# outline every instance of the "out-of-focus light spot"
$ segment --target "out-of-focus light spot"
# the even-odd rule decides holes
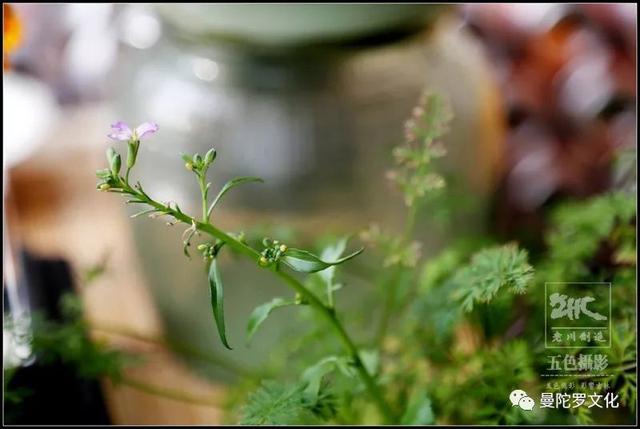
[[[524,123],[517,128],[511,137],[511,142],[514,147],[519,148],[517,156],[518,160],[510,171],[507,181],[507,190],[510,200],[519,208],[526,211],[533,210],[541,205],[556,189],[559,180],[557,171],[554,167],[554,161],[557,157],[554,147],[555,143],[553,135],[544,128],[534,122],[530,121]]]
[[[195,75],[200,79],[206,81],[211,81],[215,80],[219,72],[219,68],[217,63],[207,58],[198,57],[193,60],[193,70]]]
[[[103,79],[114,63],[117,55],[117,42],[115,33],[110,27],[110,18],[113,11],[113,5],[105,4],[73,4],[67,6],[65,18],[69,27],[72,31],[64,54],[64,67],[74,85],[80,88],[86,87],[91,88]]]
[[[77,80],[77,85],[89,85],[97,79],[101,78],[108,71],[115,61],[117,53],[117,44],[113,33],[107,29],[99,32],[87,27],[81,27],[73,33],[67,47],[66,57],[66,66],[68,71],[73,78]]]
[[[562,88],[560,96],[560,103],[565,111],[570,112],[574,117],[592,118],[607,102],[613,91],[614,83],[609,73],[609,56],[604,52],[594,52],[585,54],[570,63],[567,67],[568,75]]]
[[[637,4],[633,3],[613,3],[609,6],[616,12],[618,17],[628,25],[635,26],[637,21]]]
[[[49,88],[39,81],[9,72],[3,76],[3,104],[4,110],[3,115],[5,127],[3,127],[3,152],[5,165],[10,167],[24,160],[36,150],[40,144],[44,143],[44,137],[53,125],[57,117],[58,113],[55,100]]]
[[[136,6],[127,8],[122,14],[120,24],[121,32],[123,41],[133,47],[139,49],[147,49],[154,45],[158,40],[161,34],[161,25],[158,19],[148,12]]]
[[[545,31],[555,24],[562,15],[564,7],[563,5],[547,3],[523,3],[519,4],[506,4],[503,6],[507,8],[507,13],[515,25],[527,31],[534,32]]]
[[[177,79],[163,81],[161,86],[155,89],[155,93],[148,99],[149,114],[158,122],[163,124],[179,132],[184,133],[191,131],[193,110],[199,105],[200,97],[200,92],[194,85]]]
[[[109,25],[109,19],[114,6],[110,4],[77,4],[69,4],[66,9],[65,16],[67,26],[72,29],[79,27],[93,27],[96,31]]]

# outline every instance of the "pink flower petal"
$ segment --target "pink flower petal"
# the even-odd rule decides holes
[[[132,131],[127,124],[122,121],[119,121],[111,125],[111,127],[114,132],[108,135],[109,138],[116,140],[122,141],[126,141],[130,139],[132,135]]]
[[[156,132],[157,130],[158,132],[159,127],[156,123],[150,122],[145,122],[138,126],[135,130],[135,134],[137,135],[138,139],[142,140],[142,139],[150,136]]]

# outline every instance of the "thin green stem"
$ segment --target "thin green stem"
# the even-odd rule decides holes
[[[127,144],[127,149],[128,149],[126,169],[125,176],[125,182],[128,187],[129,185],[129,175],[131,170],[136,163],[137,155],[139,148],[139,141],[129,141]]]
[[[204,173],[198,175],[198,180],[201,194],[202,210],[202,222],[207,223],[208,221],[208,216],[207,197],[206,178]]]
[[[368,371],[361,359],[358,349],[350,337],[337,317],[334,309],[327,307],[310,291],[294,277],[285,272],[273,269],[274,272],[297,292],[301,294],[308,302],[312,307],[327,319],[336,332],[353,361],[360,377],[363,381],[369,393],[375,402],[387,423],[392,423],[396,420],[393,412],[385,400],[383,395],[373,377]]]
[[[386,336],[391,318],[395,307],[396,298],[397,284],[400,274],[401,267],[394,267],[390,276],[389,275],[389,280],[383,282],[382,287],[384,295],[385,294],[382,314],[375,338],[376,344],[381,345]]]
[[[405,227],[403,236],[403,240],[406,241],[410,240],[413,234],[413,229],[414,229],[417,212],[417,202],[416,202],[408,208],[407,217],[406,216]]]
[[[396,421],[395,415],[388,404],[373,377],[368,371],[362,361],[356,346],[336,316],[334,309],[327,307],[310,291],[294,277],[287,273],[274,268],[270,269],[288,285],[305,298],[313,308],[326,318],[334,329],[349,354],[352,358],[357,371],[368,391],[382,415],[386,423],[392,423]],[[226,245],[258,262],[260,253],[214,226],[207,221],[203,222],[197,222],[192,218],[177,210],[153,200],[138,188],[138,190],[132,188],[126,183],[124,191],[147,203],[161,212],[165,213],[186,224],[191,225],[195,223],[197,229],[223,241]]]
[[[396,266],[393,269],[389,282],[384,282],[382,286],[385,293],[384,305],[380,322],[375,339],[377,344],[380,344],[384,339],[388,330],[389,324],[396,309],[397,295],[398,288],[397,283],[401,276],[402,272],[402,266]],[[408,209],[405,221],[404,231],[402,236],[402,240],[407,246],[411,239],[415,227],[415,223],[418,209],[416,201]]]

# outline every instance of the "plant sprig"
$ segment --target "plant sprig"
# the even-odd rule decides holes
[[[227,192],[240,184],[263,181],[255,177],[241,177],[233,179],[224,185],[209,206],[208,197],[211,184],[206,178],[207,171],[216,159],[216,152],[212,148],[202,157],[198,154],[191,155],[181,154],[186,169],[195,173],[200,188],[202,207],[202,215],[200,220],[183,212],[176,203],[162,203],[149,196],[138,181],[132,187],[129,178],[137,158],[140,141],[139,127],[132,132],[121,121],[111,127],[115,129],[126,129],[124,133],[109,136],[117,140],[126,141],[128,146],[127,168],[124,177],[120,174],[122,164],[120,155],[112,147],[107,150],[108,169],[99,170],[96,174],[100,181],[96,187],[102,191],[118,193],[128,197],[127,203],[145,205],[149,207],[132,216],[169,217],[168,224],[182,223],[189,225],[184,235],[183,248],[185,255],[189,256],[187,249],[193,236],[199,232],[205,233],[213,239],[213,243],[205,243],[197,247],[207,264],[212,310],[219,336],[224,346],[230,349],[225,330],[223,299],[223,288],[217,260],[223,246],[227,246],[254,261],[260,267],[267,269],[295,291],[297,301],[307,303],[325,318],[339,338],[352,361],[356,372],[387,422],[396,421],[395,414],[386,401],[373,375],[369,372],[361,358],[360,352],[340,321],[332,307],[326,305],[302,283],[292,275],[281,269],[281,264],[297,272],[308,273],[317,272],[345,262],[360,254],[365,249],[360,249],[346,256],[333,261],[326,261],[311,252],[302,249],[290,248],[280,242],[264,240],[264,250],[259,251],[249,246],[241,237],[237,237],[218,228],[209,221],[212,211]],[[249,321],[255,324],[255,317]],[[158,131],[156,126],[151,133]]]

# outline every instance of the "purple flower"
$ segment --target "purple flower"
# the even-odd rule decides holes
[[[143,123],[133,130],[126,124],[122,121],[119,121],[111,125],[113,132],[107,135],[109,138],[120,141],[128,141],[135,140],[133,141],[141,140],[155,133],[159,128],[157,124],[152,122],[145,122]]]

